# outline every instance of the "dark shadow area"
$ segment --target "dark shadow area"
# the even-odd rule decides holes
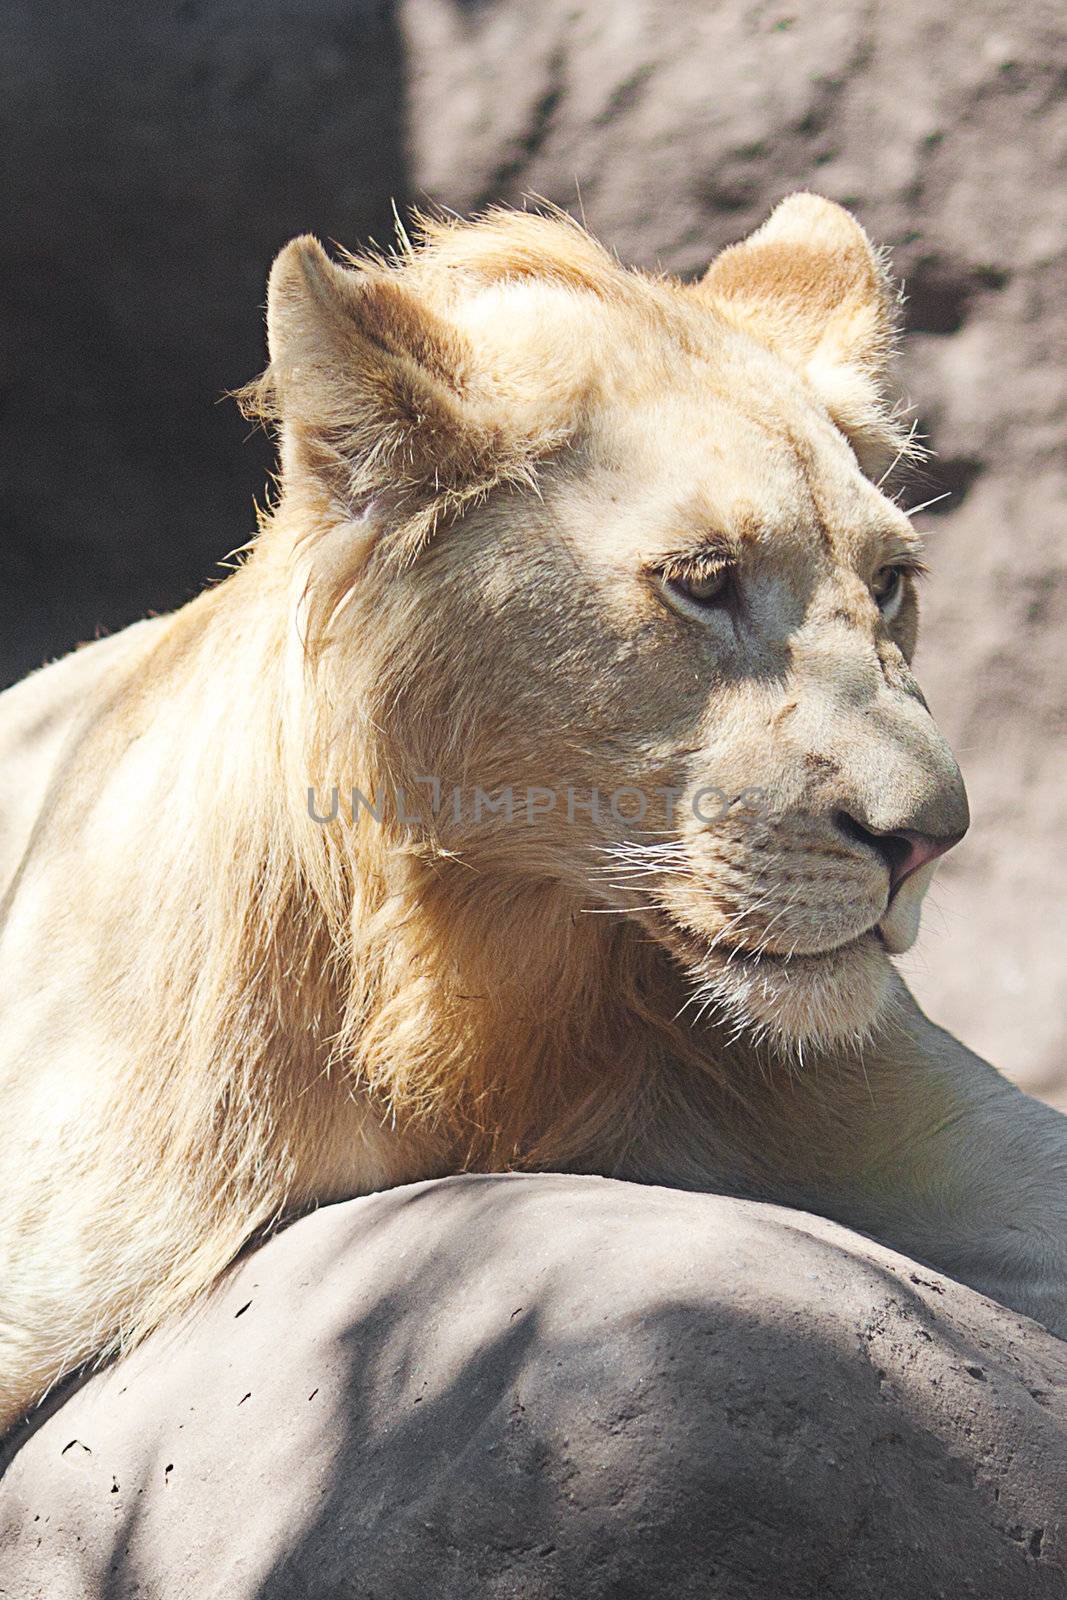
[[[998,292],[1006,287],[1009,280],[1007,272],[991,267],[972,268],[936,255],[921,258],[906,279],[905,330],[907,334],[949,335],[959,331],[966,321],[975,298],[982,293]]]
[[[401,134],[405,75],[393,7],[378,0],[271,0],[254,8],[235,0],[185,0],[152,8],[114,0],[15,0],[5,11],[5,50],[0,75],[0,177],[6,221],[0,253],[0,293],[5,309],[0,357],[0,421],[5,459],[0,535],[0,686],[76,643],[187,599],[255,529],[253,497],[262,501],[271,464],[271,449],[220,395],[259,372],[265,361],[262,310],[270,259],[288,238],[305,230],[349,244],[392,237],[391,200],[408,196]]]
[[[937,518],[948,516],[958,511],[986,469],[986,463],[974,457],[938,453],[938,425],[929,423],[920,416],[916,434],[930,450],[929,458],[918,464],[910,463],[902,470],[903,486],[897,496],[903,509],[921,508],[921,514]]]
[[[970,457],[935,456],[925,469],[931,486],[924,498],[941,494],[946,497],[926,509],[931,516],[943,516],[958,510],[966,498],[971,488],[983,471],[983,462]]]

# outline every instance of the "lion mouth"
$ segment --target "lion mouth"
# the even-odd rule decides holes
[[[846,939],[821,949],[783,952],[748,946],[740,943],[718,944],[701,937],[693,929],[671,920],[668,915],[658,911],[651,914],[657,937],[689,967],[698,966],[705,969],[713,967],[753,972],[759,970],[796,971],[809,970],[824,963],[831,964],[864,948],[877,947],[886,954],[893,950],[882,930],[881,921]]]
[[[750,967],[774,965],[784,968],[793,962],[830,960],[874,943],[888,956],[900,955],[910,949],[917,935],[919,922],[918,907],[897,908],[892,903],[879,921],[856,935],[820,950],[810,950],[802,952],[778,952],[735,945],[726,956],[728,961],[738,960]]]
[[[743,947],[735,947],[737,958],[751,965],[774,965],[784,968],[799,962],[814,962],[830,960],[876,940],[885,947],[881,929],[877,924],[856,935],[821,949],[800,951],[781,952]]]
[[[712,952],[705,951],[705,961],[709,954],[724,956],[723,964],[752,972],[774,970],[785,973],[791,970],[799,973],[823,966],[829,967],[863,948],[875,946],[888,953],[886,944],[879,926],[873,926],[852,937],[821,949],[813,950],[781,952],[742,946],[718,947]]]

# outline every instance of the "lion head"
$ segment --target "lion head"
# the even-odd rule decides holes
[[[294,695],[314,676],[313,782],[359,796],[343,826],[376,861],[381,890],[368,915],[389,919],[389,847],[456,885],[449,912],[491,937],[496,909],[521,902],[530,912],[528,944],[508,953],[511,974],[538,963],[545,941],[599,940],[602,970],[624,925],[634,942],[664,952],[708,1017],[792,1046],[860,1037],[878,1016],[889,988],[889,958],[912,942],[934,861],[969,825],[962,778],[911,673],[922,543],[905,512],[878,486],[908,440],[885,394],[898,302],[881,258],[846,211],[813,195],[794,195],[693,285],[625,269],[565,217],[493,212],[473,223],[428,222],[396,258],[332,262],[310,237],[289,244],[272,269],[268,313],[271,365],[247,401],[280,421],[287,585],[296,631]]]

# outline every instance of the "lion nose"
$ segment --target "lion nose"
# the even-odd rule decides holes
[[[922,867],[935,860],[959,843],[966,832],[965,828],[948,835],[932,836],[913,830],[879,831],[862,824],[846,812],[838,812],[836,819],[839,829],[849,837],[870,847],[883,859],[889,872],[891,901],[904,881]]]

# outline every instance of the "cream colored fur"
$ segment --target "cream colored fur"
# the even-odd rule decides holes
[[[14,1422],[63,1372],[127,1346],[212,1283],[247,1241],[309,1205],[463,1168],[564,1168],[769,1197],[835,1215],[1067,1331],[1067,1123],[1008,1084],[919,1014],[887,958],[913,938],[925,873],[907,881],[892,902],[878,835],[901,830],[948,840],[967,826],[962,781],[911,676],[918,541],[906,515],[874,483],[907,442],[884,397],[897,302],[882,261],[847,214],[814,196],[795,196],[693,287],[624,270],[567,219],[495,212],[471,224],[432,223],[398,259],[332,263],[312,239],[289,245],[270,276],[270,369],[244,402],[279,425],[282,493],[240,570],[188,606],[51,666],[1,698],[0,893],[0,1427]],[[511,789],[518,806],[472,819],[471,796]],[[648,799],[639,820],[605,801],[624,787]],[[695,799],[710,784],[726,797],[720,815],[699,816]],[[309,787],[321,809],[335,787],[343,798],[334,822],[309,815]],[[353,788],[379,805],[381,820],[347,815]],[[699,604],[689,590],[723,577],[722,603]],[[433,776],[447,798],[434,816],[424,806]]]

